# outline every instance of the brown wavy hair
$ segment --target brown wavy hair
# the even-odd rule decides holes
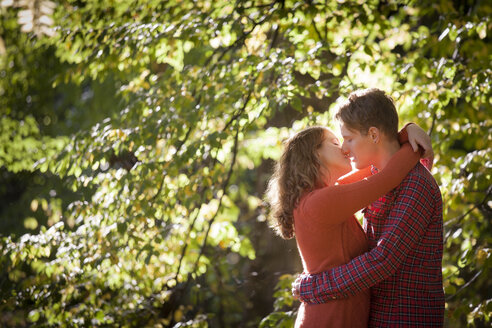
[[[266,199],[270,206],[270,220],[272,228],[284,239],[290,239],[294,237],[294,224],[293,211],[299,203],[300,199],[304,193],[309,192],[320,186],[321,186],[321,162],[317,150],[320,148],[325,137],[326,128],[317,126],[307,128],[296,134],[285,142],[283,152],[280,159],[276,164],[274,172],[269,182],[266,194]]]

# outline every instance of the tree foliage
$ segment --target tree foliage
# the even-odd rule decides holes
[[[352,90],[378,86],[394,96],[402,121],[415,121],[430,132],[437,156],[433,173],[440,184],[444,199],[445,247],[443,269],[446,298],[446,322],[451,326],[486,326],[492,313],[489,274],[491,266],[491,89],[491,5],[483,1],[324,1],[204,1],[153,0],[81,1],[11,0],[0,5],[0,167],[4,204],[0,210],[4,229],[1,247],[1,324],[5,326],[169,326],[182,327],[291,325],[298,304],[288,297],[291,276],[281,276],[270,309],[259,309],[250,292],[252,267],[268,267],[257,231],[267,229],[262,196],[272,159],[278,158],[283,138],[310,124],[330,125],[330,110]],[[283,262],[299,261],[280,253]],[[266,288],[273,293],[274,283]]]

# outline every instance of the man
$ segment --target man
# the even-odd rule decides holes
[[[294,284],[294,293],[299,292],[300,300],[311,304],[324,303],[334,299],[344,298],[371,287],[371,302],[369,327],[442,327],[444,314],[444,296],[442,286],[442,262],[443,240],[442,201],[439,187],[428,170],[418,163],[409,173],[399,186],[364,209],[364,229],[367,235],[370,251],[352,260],[347,264],[314,275],[302,274]],[[398,117],[392,99],[382,91],[377,89],[368,89],[351,94],[347,103],[341,106],[336,116],[340,121],[343,140],[342,150],[352,158],[358,170],[373,164],[373,168],[382,169],[391,157],[400,148],[397,137]]]

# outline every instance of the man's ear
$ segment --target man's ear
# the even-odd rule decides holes
[[[378,144],[381,140],[381,131],[376,127],[370,127],[368,130],[368,135],[374,143]]]

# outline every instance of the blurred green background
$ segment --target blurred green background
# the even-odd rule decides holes
[[[294,240],[283,241],[269,229],[263,194],[284,139],[308,125],[331,125],[333,108],[353,90],[378,86],[394,98],[403,124],[412,120],[430,133],[437,158],[432,173],[440,185],[444,200],[445,244],[443,270],[446,299],[446,327],[489,327],[492,313],[491,253],[492,43],[492,5],[487,1],[402,1],[331,1],[120,0],[96,1],[1,0],[0,13],[0,327],[291,327],[299,304],[290,297],[290,284],[294,275],[302,270]]]

